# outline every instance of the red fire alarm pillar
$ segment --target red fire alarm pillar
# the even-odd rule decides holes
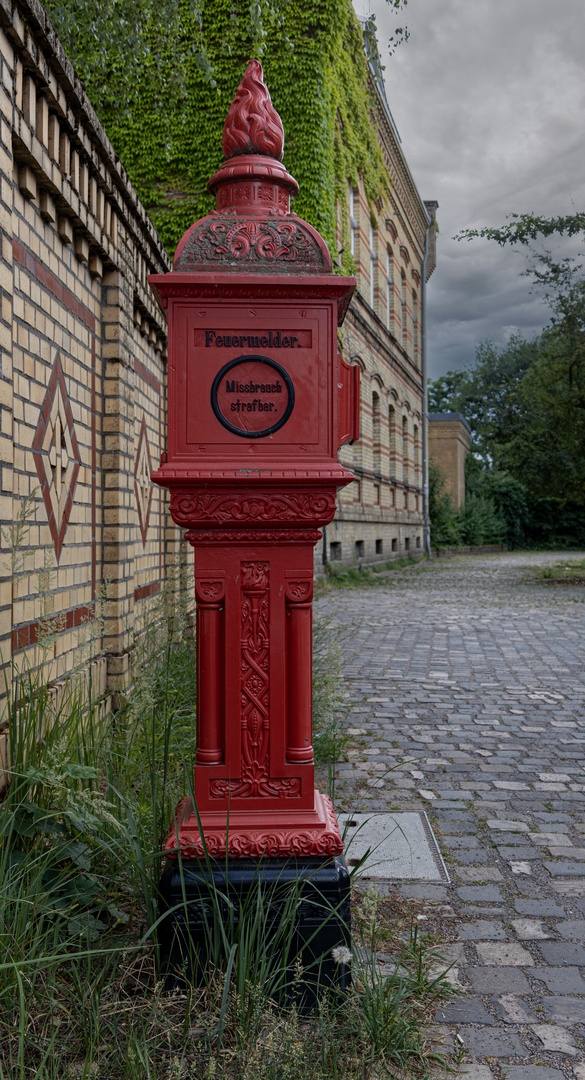
[[[222,138],[226,160],[207,187],[217,196],[217,209],[191,227],[179,242],[172,272],[148,278],[160,304],[168,310],[168,449],[153,480],[171,490],[171,514],[195,550],[198,735],[194,790],[207,848],[211,855],[247,856],[334,855],[342,851],[341,837],[330,799],[313,789],[311,632],[314,546],[336,511],[336,490],[354,478],[337,460],[339,446],[358,437],[359,369],[347,366],[337,353],[337,332],[355,287],[355,279],[333,275],[329,251],[317,231],[289,210],[298,186],[281,163],[284,133],[262,78],[261,64],[252,60],[229,111]],[[168,856],[177,855],[177,836],[183,857],[199,857],[203,852],[199,826],[190,798],[181,801],[167,841]]]

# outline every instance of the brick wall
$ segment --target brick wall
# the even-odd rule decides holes
[[[465,500],[465,461],[471,445],[471,432],[467,422],[461,414],[455,412],[429,413],[429,455],[440,468],[445,478],[445,489],[450,496],[455,509],[461,507]]]
[[[101,689],[114,689],[128,680],[131,637],[137,615],[161,589],[165,574],[180,552],[181,540],[167,513],[166,494],[150,483],[150,469],[158,463],[165,441],[166,324],[148,289],[147,274],[167,271],[170,263],[41,6],[30,0],[0,4],[0,515],[0,645],[4,664],[12,657],[18,666],[44,664],[46,677],[57,681],[95,656]]]

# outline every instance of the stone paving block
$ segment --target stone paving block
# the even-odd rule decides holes
[[[427,900],[446,900],[448,897],[448,891],[446,887],[438,885],[424,884],[404,884],[400,886],[400,891],[403,897]]]
[[[582,909],[585,904],[585,882],[576,880],[569,881],[555,881],[551,883],[551,886],[558,895],[565,897],[571,897],[572,901],[572,906]]]
[[[459,938],[462,940],[505,940],[507,935],[501,922],[493,921],[478,920],[472,923],[464,923],[459,926]]]
[[[563,861],[559,860],[554,862],[544,861],[544,865],[550,874],[555,877],[576,877],[585,878],[585,863]]]
[[[502,1071],[504,1080],[565,1080],[565,1074],[558,1069],[549,1066],[527,1065],[504,1066]]]
[[[570,1056],[575,1056],[579,1053],[574,1040],[571,1034],[561,1027],[548,1024],[532,1024],[532,1029],[542,1043],[545,1050],[553,1052],[558,1052],[566,1054]]]
[[[530,986],[523,972],[518,967],[481,967],[473,968],[467,967],[462,970],[476,992],[480,994],[511,994],[526,995],[530,993]]]
[[[565,910],[552,901],[543,897],[542,899],[519,899],[515,901],[514,906],[517,913],[522,915],[552,917],[565,917]]]
[[[548,990],[552,993],[565,994],[585,994],[585,983],[582,978],[578,968],[567,966],[565,967],[555,967],[537,968],[533,973],[534,977],[544,981]]]
[[[469,882],[499,882],[505,879],[503,874],[497,867],[489,866],[484,867],[476,866],[457,869],[457,875],[461,880]]]
[[[460,835],[458,836],[449,835],[441,837],[441,843],[450,849],[466,849],[477,848],[481,847],[479,839],[474,835]]]
[[[548,846],[553,843],[557,846],[572,847],[572,842],[569,836],[561,833],[555,833],[548,831],[544,832],[532,833],[528,834],[533,843],[539,846]]]
[[[489,859],[489,853],[481,849],[462,849],[453,853],[455,860],[458,865],[476,865],[488,863]]]
[[[538,1019],[532,1012],[529,1006],[520,998],[512,994],[508,994],[495,999],[496,1011],[499,1020],[509,1023],[520,1024],[535,1023]]]
[[[488,1065],[468,1064],[461,1064],[456,1074],[453,1074],[457,1077],[465,1078],[465,1080],[493,1080],[493,1074]]]
[[[530,829],[529,825],[525,822],[507,819],[491,819],[486,821],[487,827],[497,832],[519,832],[528,833]]]
[[[540,940],[549,939],[551,936],[545,924],[540,920],[536,920],[525,918],[512,919],[511,923],[518,937],[522,940]]]
[[[577,943],[552,941],[538,946],[540,952],[547,963],[553,965],[561,965],[565,964],[585,967],[585,948]]]
[[[531,877],[521,876],[516,876],[514,880],[515,888],[520,897],[540,900],[543,896],[543,887],[540,882]]]
[[[499,855],[507,861],[513,860],[523,860],[527,861],[536,860],[541,858],[541,852],[533,847],[521,846],[498,846],[497,850]]]
[[[456,890],[457,894],[462,901],[479,902],[504,903],[504,898],[499,889],[492,886],[465,886]]]
[[[573,1065],[573,1074],[574,1080],[585,1080],[585,1062]]]
[[[585,860],[585,849],[571,846],[561,846],[556,843],[548,845],[548,852],[553,859],[575,860],[580,861]],[[561,839],[569,839],[564,837]]]
[[[479,1057],[498,1058],[507,1058],[526,1055],[527,1049],[516,1033],[498,1030],[490,1030],[486,1031],[476,1028],[460,1027],[457,1034],[462,1038],[466,1051]]]
[[[473,822],[456,822],[446,821],[441,815],[440,833],[444,835],[477,835],[477,825]]]
[[[569,831],[569,824],[572,821],[569,815],[562,813],[553,813],[548,812],[544,813],[536,813],[535,816],[536,820],[551,826],[553,823],[555,831]],[[553,831],[552,827],[549,831]]]
[[[556,928],[562,936],[570,940],[585,940],[585,920],[569,920],[564,922],[558,923]]]
[[[534,959],[528,950],[516,943],[478,942],[475,947],[480,959],[484,964],[498,966],[534,966]]]
[[[571,1025],[577,1023],[581,1024],[585,1023],[585,999],[566,996],[556,996],[554,997],[544,997],[542,1004],[548,1018],[558,1023]]]
[[[495,1021],[487,1010],[479,997],[467,997],[449,1003],[435,1013],[435,1021],[439,1023],[461,1023],[468,1024],[477,1023],[493,1027]]]

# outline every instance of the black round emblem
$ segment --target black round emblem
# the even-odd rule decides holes
[[[255,354],[239,356],[225,364],[215,377],[211,391],[211,404],[216,417],[226,429],[243,438],[259,438],[268,436],[279,430],[288,420],[294,407],[295,395],[293,383],[287,371],[277,362],[269,358]]]

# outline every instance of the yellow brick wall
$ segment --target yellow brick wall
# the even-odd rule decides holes
[[[462,506],[465,500],[465,460],[471,446],[471,435],[467,424],[456,414],[443,413],[445,414],[432,414],[429,418],[429,456],[437,463],[445,478],[445,488],[456,508]]]
[[[85,670],[92,656],[99,665],[100,688],[113,690],[128,683],[129,653],[137,616],[160,591],[170,566],[185,558],[185,545],[168,516],[168,496],[150,483],[149,470],[156,467],[166,440],[166,322],[147,285],[148,273],[166,271],[171,264],[90,106],[82,86],[57,41],[52,52],[43,35],[43,11],[24,2],[13,10],[12,26],[0,31],[0,518],[0,647],[3,664],[13,659],[17,668],[44,665],[45,677],[60,682],[75,669]]]

